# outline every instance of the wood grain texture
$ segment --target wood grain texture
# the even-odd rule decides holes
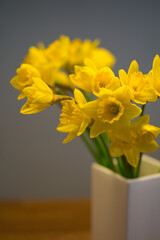
[[[0,239],[5,240],[49,240],[53,239],[58,240],[80,240],[78,239],[89,240],[90,238],[90,202],[87,200],[68,200],[64,201],[42,201],[4,202],[0,202]]]

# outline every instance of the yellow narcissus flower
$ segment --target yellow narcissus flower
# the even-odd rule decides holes
[[[111,67],[114,65],[115,61],[115,57],[107,50],[103,48],[98,48],[99,42],[100,41],[96,40],[92,42],[91,41],[87,39],[83,41],[82,41],[79,39],[74,39],[74,40],[70,42],[69,52],[68,59],[68,63],[67,63],[69,71],[72,72],[75,65],[83,65],[84,63],[84,59],[86,58],[90,58],[94,63],[97,68],[101,68],[105,66],[110,67]]]
[[[74,92],[75,100],[67,101],[63,101],[62,104],[62,112],[60,116],[60,123],[57,128],[58,131],[63,132],[69,132],[68,136],[67,137],[63,142],[64,143],[66,143],[70,141],[77,136],[79,136],[84,132],[86,128],[89,124],[91,120],[89,116],[88,118],[84,113],[82,109],[83,106],[87,103],[86,100],[83,95],[79,90],[75,89]]]
[[[95,72],[92,68],[85,66],[81,67],[83,66],[75,66],[74,71],[75,69],[75,74],[72,74],[69,76],[71,81],[73,85],[81,89],[86,91],[87,92],[91,93],[92,91],[93,78],[95,73]]]
[[[54,87],[54,80],[52,76],[54,71],[55,71],[55,67],[53,62],[49,62],[45,54],[46,48],[45,50],[44,46],[40,45],[38,48],[34,47],[30,47],[29,50],[28,55],[25,57],[24,62],[25,63],[32,65],[34,67],[40,72],[41,76],[41,77],[49,86]]]
[[[28,54],[25,59],[24,62],[30,64],[36,68],[38,69],[41,74],[41,78],[51,87],[52,87],[53,89],[58,81],[58,85],[60,85],[66,88],[71,88],[73,87],[66,73],[60,71],[60,67],[62,67],[67,60],[68,56],[69,41],[69,37],[61,36],[59,40],[57,40],[51,44],[45,49],[43,45],[41,44],[40,43],[38,48],[34,47],[31,47]]]
[[[62,68],[64,66],[68,59],[69,48],[70,44],[70,40],[69,38],[65,36],[61,36],[59,39],[50,44],[46,50],[45,51],[45,55],[49,62],[52,62],[55,68]]]
[[[27,55],[24,60],[24,63],[27,63],[33,66],[39,70],[41,70],[41,67],[49,63],[48,62],[48,61],[45,55],[45,47],[41,44],[37,47],[35,47],[33,46],[29,48],[29,51]]]
[[[120,87],[120,80],[116,77],[115,76],[113,72],[109,67],[105,67],[98,69],[96,67],[94,63],[89,59],[85,59],[85,66],[75,66],[75,74],[71,74],[70,77],[71,82],[76,86],[86,91],[86,92],[93,93],[98,97],[102,89],[108,89],[113,91]]]
[[[94,48],[95,50],[100,42],[96,40],[92,42],[91,41],[87,39],[87,40],[82,41],[79,39],[74,39],[74,40],[70,42],[69,52],[68,59],[68,68],[72,71],[74,66],[77,65],[83,65],[84,59],[90,56]]]
[[[99,96],[101,91],[101,90],[106,89],[113,91],[119,88],[120,86],[120,80],[116,77],[115,76],[113,71],[108,67],[104,67],[104,68],[99,69],[96,73],[93,80],[92,91],[96,96]]]
[[[93,126],[91,127],[90,136],[92,138],[93,138],[105,131],[111,130],[115,133],[114,134],[125,140],[126,139],[128,138],[129,134],[130,121],[136,117],[141,113],[141,109],[134,104],[130,104],[130,92],[128,88],[129,87],[121,87],[114,91],[114,92],[106,90],[107,91],[103,91],[102,95],[96,100],[87,103],[83,108],[84,112],[94,120]]]
[[[146,104],[147,101],[156,101],[157,97],[154,89],[148,76],[149,75],[143,75],[143,73],[139,71],[139,67],[137,62],[134,59],[130,65],[128,72],[128,75],[122,68],[119,72],[119,75],[122,86],[128,86],[131,92],[131,99],[137,103],[142,104]]]
[[[20,112],[23,114],[30,114],[37,113],[54,104],[60,101],[62,101],[66,99],[72,99],[71,97],[67,96],[59,95],[55,95],[52,91],[47,85],[41,78],[37,78],[33,77],[33,82],[32,86],[27,87],[23,89],[23,91],[24,95],[28,98],[27,102],[22,107]]]
[[[152,83],[158,97],[160,97],[160,57],[157,55],[156,55],[153,61],[153,66],[151,71],[149,75],[151,79]]]
[[[20,91],[21,91],[26,87],[32,85],[33,81],[32,78],[35,77],[40,77],[40,73],[37,69],[32,66],[28,64],[22,64],[17,70],[17,74],[16,76],[12,78],[10,82],[13,87]],[[21,99],[25,97],[24,93],[22,92],[18,97],[18,99]]]
[[[66,88],[73,89],[73,85],[70,80],[67,74],[59,69],[55,68],[52,67],[54,66],[52,66],[48,64],[49,65],[42,66],[41,70],[41,74],[42,78],[47,84],[48,85],[50,86],[48,87],[55,88],[57,85],[63,88]]]
[[[154,151],[159,147],[157,143],[154,139],[158,136],[160,132],[160,128],[154,126],[149,124],[149,117],[150,116],[146,115],[139,118],[132,123],[131,124],[130,133],[130,137],[125,141],[121,141],[123,140],[119,137],[113,135],[115,134],[109,134],[109,135],[111,142],[110,148],[110,152],[113,157],[119,157],[123,155],[125,155],[127,160],[132,166],[136,167],[138,163],[139,158],[139,154],[140,152],[145,153]]]
[[[97,48],[93,50],[90,56],[88,56],[94,63],[98,69],[103,67],[106,66],[112,68],[114,65],[116,60],[114,56],[107,50],[103,48]]]

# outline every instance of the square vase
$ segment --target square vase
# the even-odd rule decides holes
[[[141,169],[139,178],[133,179],[127,179],[96,163],[93,163],[92,168],[92,232],[92,240],[160,240],[160,174],[158,173],[160,168],[160,162],[148,156],[143,155]]]

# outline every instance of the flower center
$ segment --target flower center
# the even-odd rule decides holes
[[[111,84],[112,76],[111,77],[110,73],[104,72],[100,72],[102,73],[98,73],[95,78],[94,83],[94,88],[95,92],[99,92],[101,88],[109,88]]]
[[[124,110],[124,108],[122,104],[114,97],[107,97],[109,98],[105,98],[101,99],[99,103],[99,107],[97,111],[98,115],[98,117],[101,121],[106,122],[111,124],[116,121],[118,121],[123,114]]]

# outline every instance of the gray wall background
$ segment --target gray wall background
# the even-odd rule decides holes
[[[65,135],[56,131],[56,127],[58,124],[59,112],[58,108],[54,107],[49,108],[38,114],[26,116],[19,113],[19,111],[24,102],[16,100],[18,92],[10,86],[9,81],[16,73],[16,69],[18,68],[31,45],[35,45],[40,41],[47,45],[58,38],[62,34],[68,35],[71,39],[78,38],[89,38],[93,40],[97,38],[101,39],[101,46],[110,50],[117,57],[117,62],[114,69],[116,74],[120,68],[127,70],[131,61],[135,59],[139,62],[140,68],[145,74],[152,68],[152,61],[155,55],[160,53],[160,1],[149,0],[143,1],[138,0],[130,1],[107,0],[105,1],[75,1],[70,0],[66,1],[58,0],[18,0],[12,1],[6,0],[2,0],[0,6],[0,67],[1,85],[0,89],[1,121],[1,136],[0,151],[1,155],[0,164],[0,199],[46,198],[83,197],[88,197],[90,194],[90,167],[93,160],[85,146],[79,138],[65,145],[62,144]],[[160,115],[159,111],[160,107],[159,102],[148,104],[146,113],[151,114],[151,123],[159,126]],[[150,155],[160,159],[160,149]]]

